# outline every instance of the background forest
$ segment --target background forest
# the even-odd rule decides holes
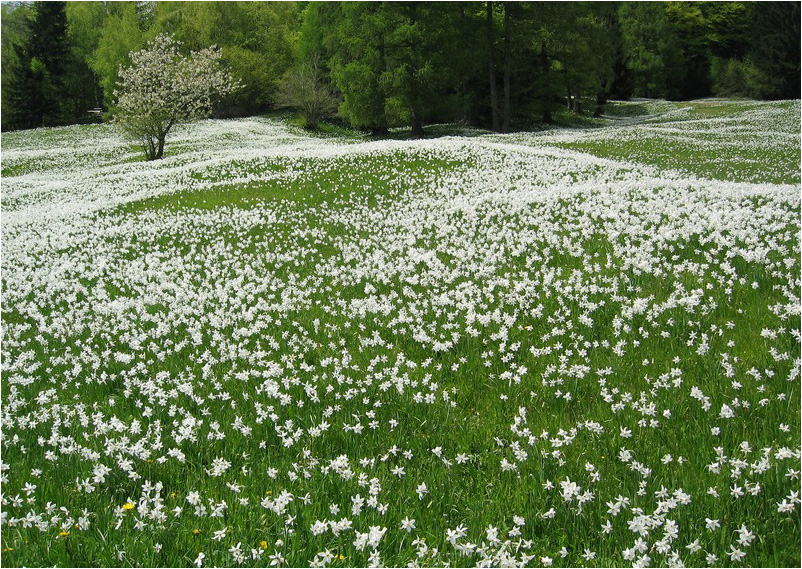
[[[800,2],[362,2],[10,2],[2,4],[2,130],[10,130],[86,122],[113,108],[119,69],[129,63],[129,54],[163,32],[176,37],[187,51],[216,45],[222,48],[225,63],[243,87],[215,109],[218,117],[244,116],[280,106],[304,107],[314,95],[317,110],[306,114],[307,126],[314,127],[317,114],[335,113],[354,127],[378,133],[395,126],[411,126],[414,134],[422,134],[425,123],[461,121],[468,125],[506,131],[521,121],[551,120],[553,110],[563,107],[579,112],[600,113],[606,100],[645,97],[678,100],[714,96],[784,99],[800,97]]]

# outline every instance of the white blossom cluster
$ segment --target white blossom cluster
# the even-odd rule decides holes
[[[221,64],[222,52],[218,47],[213,47],[191,52],[187,57],[180,53],[180,44],[170,36],[158,35],[145,49],[130,53],[130,65],[120,68],[115,92],[114,121],[132,138],[142,143],[149,158],[161,158],[164,148],[165,138],[175,125],[209,116],[216,98],[230,94],[240,86]]]
[[[105,125],[4,135],[2,211],[2,528],[26,539],[99,530],[120,562],[157,566],[177,546],[184,565],[434,566],[693,565],[745,562],[762,541],[799,533],[800,185],[711,179],[561,148],[557,139],[612,136],[591,131],[358,143],[301,136],[273,118],[203,122],[175,137],[176,155],[145,165]],[[724,124],[680,115],[677,120],[616,127],[614,137],[638,137],[650,129],[705,130],[737,149]],[[753,131],[764,128],[761,145],[800,145],[784,136],[787,115],[766,104],[741,120]],[[78,153],[63,151],[76,139],[83,143]]]

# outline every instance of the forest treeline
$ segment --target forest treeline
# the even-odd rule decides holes
[[[216,107],[218,117],[252,115],[295,100],[306,89],[325,91],[324,102],[354,127],[377,132],[404,124],[420,135],[426,123],[458,121],[503,132],[517,119],[549,120],[559,106],[579,112],[601,112],[606,100],[642,97],[682,100],[715,95],[771,99],[800,98],[800,2],[475,2],[11,2],[2,4],[2,130],[80,123],[91,120],[93,109],[113,109],[119,69],[130,62],[129,54],[160,34],[171,34],[188,51],[216,45],[222,49],[224,63],[243,87]]]

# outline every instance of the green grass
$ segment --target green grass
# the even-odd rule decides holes
[[[590,153],[602,157],[648,164],[664,170],[674,170],[703,177],[731,181],[763,181],[773,183],[800,183],[800,157],[798,148],[792,145],[769,143],[772,133],[757,130],[754,125],[749,125],[749,113],[766,107],[756,103],[717,100],[675,104],[682,113],[665,121],[655,122],[649,119],[647,103],[623,105],[624,111],[618,111],[614,104],[609,111],[612,116],[643,117],[644,125],[655,130],[640,132],[622,132],[618,139],[581,140],[560,145],[564,147]],[[700,119],[725,119],[733,133],[704,126],[702,130],[675,131],[665,130],[677,127],[682,129],[684,122]],[[799,119],[788,113],[789,120],[778,134],[785,140],[798,138]],[[790,102],[772,108],[791,110]],[[738,132],[745,124],[751,127],[748,131]]]
[[[714,447],[754,462],[762,449],[799,448],[799,380],[786,381],[798,364],[800,313],[782,319],[771,307],[790,301],[785,287],[799,279],[799,259],[781,272],[784,259],[799,253],[799,224],[762,231],[756,243],[769,249],[770,264],[738,255],[712,227],[687,238],[665,236],[651,253],[663,261],[662,275],[628,264],[628,246],[682,219],[672,214],[646,223],[652,198],[632,192],[626,209],[640,225],[635,235],[608,236],[609,219],[580,213],[589,195],[562,196],[547,205],[475,203],[475,218],[460,211],[444,213],[451,201],[423,204],[458,178],[466,195],[486,178],[502,174],[475,157],[395,148],[372,153],[325,158],[255,157],[190,168],[182,189],[84,214],[89,221],[69,242],[41,246],[41,258],[15,252],[3,277],[4,361],[24,363],[28,350],[35,369],[3,372],[3,412],[35,422],[4,428],[5,497],[24,496],[24,481],[38,484],[31,505],[2,507],[14,518],[51,503],[90,515],[91,528],[59,536],[59,527],[2,526],[3,566],[189,566],[204,551],[204,566],[236,564],[227,550],[240,542],[247,552],[269,544],[261,559],[238,564],[266,567],[279,539],[287,566],[305,566],[324,549],[343,556],[330,566],[366,566],[371,548],[356,550],[353,531],[315,536],[308,530],[316,520],[350,518],[360,533],[375,525],[389,528],[379,547],[385,565],[475,565],[481,557],[456,553],[445,533],[463,523],[473,543],[486,541],[484,529],[493,524],[505,540],[514,515],[525,516],[523,552],[554,558],[555,566],[618,566],[637,536],[627,526],[632,511],[612,516],[604,503],[622,495],[651,515],[661,486],[693,496],[666,514],[681,528],[675,547],[688,567],[705,565],[704,551],[691,555],[685,546],[698,537],[705,551],[718,553],[718,565],[733,566],[726,554],[744,523],[757,534],[744,563],[753,566],[799,566],[800,516],[778,513],[776,504],[798,485],[785,475],[799,460],[773,460],[768,471],[732,478],[727,464],[718,473],[703,466],[716,460]],[[700,178],[797,183],[789,151],[701,154],[693,142],[667,134],[636,143],[611,136],[602,140],[541,143],[672,170],[679,163]],[[108,450],[111,440],[129,447],[158,422],[166,433],[186,414],[204,419],[196,440],[177,443],[164,433],[165,447],[130,458],[141,480],[129,479]],[[54,465],[44,457],[54,430],[113,468],[92,493],[76,487],[76,480],[91,478],[93,461],[65,452]],[[705,292],[696,310],[668,305],[657,314],[635,313],[616,334],[614,322],[636,297],[647,298],[652,309],[697,288]],[[144,480],[161,483],[166,522],[149,521],[143,532],[134,528]],[[379,502],[389,506],[386,515],[366,506],[360,516],[351,515],[352,496],[368,497],[368,485],[356,484],[360,474],[380,481]],[[744,105],[705,102],[679,105],[691,117],[739,117]],[[559,497],[559,482],[569,478],[596,495],[580,512]],[[195,516],[186,500],[190,490],[229,506],[221,517]],[[297,442],[285,447],[272,419],[258,415],[255,404],[273,405],[277,424],[307,429]],[[294,522],[257,505],[268,493],[275,498],[285,488],[297,497],[287,508]],[[509,429],[522,406],[527,410],[526,427],[538,438],[533,446]],[[354,478],[322,473],[320,466],[346,454]],[[26,270],[41,277],[25,297],[12,288],[12,277]],[[99,432],[115,418],[143,423],[141,433]],[[773,195],[737,204],[771,220]],[[530,455],[512,473],[501,470],[501,459],[513,460],[513,439]],[[434,339],[460,338],[443,351],[414,334],[424,321]],[[731,420],[717,419],[719,410],[735,398],[752,402]],[[623,446],[652,471],[643,477],[618,457]],[[733,498],[730,486],[760,483],[758,497]],[[218,456],[233,463],[224,477],[204,474]],[[620,115],[649,118],[649,104],[622,105]],[[183,450],[187,462],[155,460],[171,446]],[[263,388],[269,378],[293,401],[287,406]],[[712,402],[709,414],[688,393],[696,385]],[[419,557],[411,541],[418,537],[440,552]],[[736,378],[726,378],[722,355],[738,358]],[[113,508],[137,501],[116,530]],[[630,400],[616,411],[600,396],[602,380],[615,401]],[[358,312],[366,297],[393,307]],[[226,439],[209,439],[211,421],[219,422]],[[398,530],[404,516],[417,520],[413,533]],[[561,447],[550,442],[561,430],[574,439]],[[4,246],[17,246],[17,235],[3,227]],[[252,430],[248,435],[231,428],[238,415]],[[709,335],[710,352],[697,354],[700,335]],[[308,431],[326,419],[332,426],[317,437]],[[135,364],[116,360],[114,352],[136,354]],[[32,383],[10,385],[9,375],[35,378]],[[417,392],[436,394],[435,402],[415,402]],[[721,519],[720,531],[706,530],[707,517]],[[621,357],[610,349],[620,339],[628,342]],[[594,302],[592,326],[579,319]],[[394,445],[413,454],[412,460],[388,451]],[[761,336],[762,329],[783,330],[775,340]],[[93,353],[82,365],[91,372],[73,372],[74,363]],[[651,551],[653,564],[667,564],[667,556]],[[460,249],[462,230],[476,250]],[[650,548],[663,534],[656,527],[648,536]],[[430,492],[419,500],[415,488],[423,481]],[[218,543],[211,535],[226,526],[230,532]],[[602,434],[582,426],[587,420],[603,426]],[[581,558],[586,547],[598,554],[592,562]],[[748,456],[737,449],[744,440],[754,449]],[[361,422],[362,435],[341,428]],[[146,382],[164,373],[155,392]],[[607,519],[614,527],[608,536],[599,532]],[[178,518],[169,512],[178,505],[188,510]],[[53,325],[62,314],[77,323]],[[431,450],[441,446],[449,467]],[[416,262],[410,275],[395,269]],[[633,429],[631,439],[619,436],[622,427]],[[798,200],[782,212],[799,213]],[[594,483],[586,463],[602,476]],[[238,495],[224,483],[242,484]],[[141,335],[143,350],[131,347]]]

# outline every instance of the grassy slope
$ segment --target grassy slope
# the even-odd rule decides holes
[[[413,362],[433,361],[427,369],[399,367],[416,382],[433,381],[456,388],[460,406],[412,404],[408,398],[379,392],[375,383],[366,382],[358,399],[340,401],[342,421],[353,413],[366,418],[362,397],[383,402],[375,411],[383,426],[363,436],[338,431],[305,443],[312,456],[382,457],[393,444],[412,452],[417,460],[403,479],[389,474],[390,465],[405,463],[397,456],[364,471],[382,480],[382,500],[393,503],[387,517],[371,513],[371,522],[392,528],[382,543],[384,563],[401,566],[416,557],[409,535],[395,530],[405,515],[417,519],[418,535],[450,557],[444,531],[464,522],[477,542],[488,523],[511,530],[510,515],[526,516],[526,536],[535,542],[533,551],[553,555],[564,545],[571,553],[569,564],[586,563],[579,555],[588,546],[599,552],[594,565],[621,564],[621,551],[635,539],[621,517],[603,546],[597,530],[606,519],[604,501],[614,499],[600,485],[593,508],[581,515],[561,507],[556,495],[542,486],[548,480],[587,480],[586,462],[592,461],[619,494],[636,497],[639,477],[616,458],[621,446],[637,449],[637,460],[655,469],[648,485],[650,494],[663,485],[693,494],[693,502],[675,514],[684,536],[700,536],[706,549],[719,551],[721,563],[741,521],[765,528],[747,556],[748,564],[793,566],[798,560],[799,519],[777,516],[773,501],[739,501],[729,497],[727,475],[686,471],[675,462],[663,465],[660,458],[669,453],[696,465],[711,461],[708,448],[716,443],[730,450],[746,439],[756,448],[773,445],[780,421],[793,427],[788,440],[799,436],[798,383],[776,388],[786,394],[788,405],[774,405],[764,412],[751,411],[717,442],[700,432],[710,427],[688,398],[669,388],[652,387],[652,392],[675,416],[691,418],[661,430],[639,429],[632,440],[580,431],[566,465],[534,456],[518,474],[501,472],[499,460],[512,454],[498,446],[493,437],[508,439],[511,420],[521,405],[529,407],[529,428],[536,434],[568,429],[589,416],[613,433],[636,422],[639,414],[630,409],[616,415],[598,396],[597,377],[563,377],[553,390],[534,384],[511,384],[503,378],[500,343],[465,335],[453,349],[437,354],[407,336],[387,334],[390,322],[379,317],[344,322],[318,307],[336,300],[345,302],[363,296],[363,280],[344,287],[329,283],[269,331],[277,339],[303,328],[312,336],[304,356],[312,368],[344,351],[353,354],[354,377],[369,375],[377,356],[403,353]],[[186,486],[231,503],[226,519],[171,520],[164,531],[106,533],[113,522],[108,508],[136,497],[140,486],[116,474],[102,493],[72,496],[73,478],[91,475],[79,460],[60,462],[61,475],[41,484],[37,499],[99,512],[92,531],[56,540],[52,532],[3,531],[3,565],[188,565],[200,550],[207,553],[206,563],[231,564],[225,550],[239,541],[251,547],[283,537],[289,565],[305,565],[315,552],[330,548],[347,556],[337,564],[364,565],[368,553],[355,551],[349,538],[313,537],[306,530],[314,520],[348,516],[354,484],[318,476],[297,481],[259,479],[246,487],[252,503],[287,486],[298,497],[310,492],[316,499],[309,508],[297,508],[296,532],[288,534],[278,518],[239,506],[218,479],[201,479],[202,467],[221,454],[232,460],[232,448],[253,458],[234,462],[234,470],[246,465],[253,471],[304,469],[298,449],[259,449],[260,436],[248,437],[232,432],[224,442],[208,441],[183,465],[136,467],[146,478],[164,480],[167,509],[184,503]],[[219,233],[194,236],[168,229],[149,241],[123,234],[110,250],[123,262],[140,259],[157,245],[168,257],[208,249],[217,241],[238,247],[246,260],[303,247],[293,264],[267,260],[258,267],[280,279],[291,272],[298,280],[314,279],[317,268],[371,231],[369,226],[344,227],[325,213],[340,208],[385,208],[410,187],[464,172],[469,165],[430,156],[401,153],[353,160],[332,159],[325,168],[316,168],[314,159],[305,165],[311,173],[299,179],[226,185],[135,201],[99,214],[99,218],[129,223],[134,227],[155,215],[170,219],[207,211],[222,211]],[[799,183],[799,156],[770,152],[756,144],[745,154],[726,153],[727,141],[694,130],[687,136],[668,129],[700,114],[734,119],[751,110],[745,105],[723,108],[698,104],[678,108],[683,114],[641,123],[658,130],[635,133],[620,143],[606,128],[580,134],[571,140],[542,140],[544,144],[727,180]],[[673,354],[682,354],[685,385],[696,385],[712,397],[715,410],[732,396],[717,362],[695,357],[683,340],[692,330],[732,322],[738,332],[732,337],[744,359],[761,369],[775,368],[779,378],[788,375],[790,362],[773,363],[760,343],[759,330],[781,326],[767,308],[776,293],[755,298],[746,287],[738,287],[730,300],[723,298],[703,322],[686,318],[673,322],[678,335],[667,342],[654,335],[620,359],[603,350],[588,352],[594,369],[614,368],[620,392],[650,390],[642,379],[643,358],[652,358],[650,370],[660,374],[671,369]],[[527,350],[554,327],[537,318],[520,315],[507,340],[524,344],[515,360],[536,370],[564,364],[557,352],[533,359]],[[75,384],[59,389],[58,400],[68,404],[75,398],[104,405],[109,396],[118,400],[107,411],[121,417],[138,417],[138,407],[120,395],[119,387]],[[224,224],[228,208],[260,208],[266,204],[280,212],[280,223],[254,225],[247,234]],[[667,297],[674,284],[633,272],[623,274],[642,296]],[[43,463],[42,450],[34,447],[23,455],[16,446],[4,449],[3,462],[25,473]],[[768,291],[782,280],[746,264],[739,274]],[[322,405],[305,411],[289,408],[281,415],[307,427],[321,420]],[[379,292],[426,296],[431,287],[390,281]],[[544,314],[577,316],[578,305],[543,297]],[[190,350],[171,356],[163,367],[176,373],[197,364]],[[762,480],[764,495],[774,497],[786,485],[780,468]],[[468,453],[470,462],[446,468],[430,448],[446,445],[448,457]],[[719,511],[726,530],[716,534],[704,530],[703,519]],[[511,257],[499,266],[499,272],[527,272],[525,260]],[[611,244],[589,238],[583,245],[594,254],[611,255]],[[550,262],[556,267],[584,269],[581,259],[555,256]],[[366,350],[362,341],[376,333],[389,343],[384,349]],[[706,261],[698,248],[691,244],[679,253],[692,262]],[[210,533],[225,525],[232,529],[220,546],[210,541]],[[234,413],[221,404],[214,413],[220,423],[232,422]],[[595,314],[599,329],[605,329],[616,311]],[[431,494],[418,501],[414,489],[424,478]],[[9,323],[26,319],[7,305],[3,316]],[[297,237],[297,226],[320,228],[318,233]],[[251,336],[238,344],[255,351],[260,340]],[[208,385],[198,385],[197,396],[204,398],[215,391]],[[536,516],[554,506],[559,510],[554,520]],[[799,351],[790,335],[778,349]],[[338,517],[328,512],[329,503],[339,503],[344,511]],[[712,485],[725,497],[718,501],[704,492]],[[558,387],[573,394],[571,402],[555,396]],[[245,172],[262,167],[258,161],[237,166]],[[110,290],[112,297],[130,297],[132,290]],[[4,167],[4,177],[24,170],[23,166]],[[321,332],[328,324],[338,329],[334,339]],[[471,564],[471,558],[453,556],[454,564]],[[757,398],[753,383],[741,397]],[[487,300],[490,307],[512,308],[497,300]],[[224,378],[231,370],[224,365],[214,375]],[[117,560],[115,548],[127,551],[124,562]],[[400,421],[397,430],[385,427],[389,419]],[[300,381],[321,380],[312,371]],[[163,543],[162,553],[153,553],[153,543]],[[301,386],[288,390],[300,398]],[[689,275],[689,286],[701,284]],[[35,396],[35,385],[24,396]]]

